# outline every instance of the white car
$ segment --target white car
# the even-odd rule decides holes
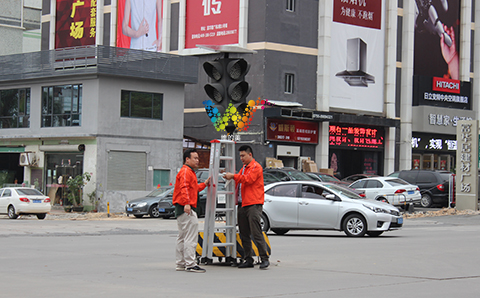
[[[51,201],[49,197],[44,195],[39,191],[33,188],[19,187],[0,188],[0,214],[8,214],[9,218],[14,219],[23,214],[32,214],[36,215],[38,219],[44,219],[47,213],[51,211]]]
[[[361,197],[347,188],[333,184],[314,181],[289,181],[287,182],[277,182],[265,186],[265,201],[261,221],[263,232],[271,229],[274,233],[282,235],[291,230],[335,230],[342,231],[348,236],[378,236],[387,231],[401,228],[403,224],[403,218],[397,208],[387,203],[366,199]]]
[[[355,181],[348,187],[357,190],[361,190],[365,192],[365,197],[374,200],[387,202],[395,206],[404,207],[408,206],[410,204],[415,204],[420,203],[422,197],[418,186],[410,184],[402,179],[391,177],[374,177],[372,178],[367,178]]]

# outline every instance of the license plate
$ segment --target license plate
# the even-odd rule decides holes
[[[35,203],[40,203],[43,201],[39,199],[33,199],[32,202]]]
[[[403,224],[403,218],[398,218],[397,221],[398,224]]]
[[[127,212],[132,212],[133,210],[133,208],[127,208]]]
[[[165,208],[158,208],[159,212],[165,212]]]
[[[408,194],[414,194],[414,191],[408,191]]]

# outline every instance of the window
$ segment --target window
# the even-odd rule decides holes
[[[29,120],[30,116],[30,89],[11,89],[7,90],[0,90],[0,128],[21,128],[30,126]]]
[[[382,188],[383,186],[384,185],[380,182],[376,180],[369,180],[368,179],[366,188]]]
[[[82,84],[78,85],[70,85],[56,86],[42,87],[42,127],[52,127],[75,126],[81,126],[82,94]]]
[[[286,10],[290,12],[294,12],[295,10],[295,8],[296,0],[286,0]]]
[[[121,95],[121,117],[142,118],[155,119],[162,120],[163,108],[163,94],[140,92],[132,91],[128,91],[122,90]]]
[[[294,74],[285,74],[285,93],[290,94],[292,94],[294,91]]]
[[[280,185],[273,188],[268,191],[267,190],[267,194],[274,196],[293,197],[297,197],[297,184],[288,184],[284,185]]]

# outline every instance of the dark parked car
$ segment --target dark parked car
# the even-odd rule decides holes
[[[448,206],[449,198],[449,180],[454,174],[450,172],[446,171],[418,170],[403,170],[387,175],[390,177],[398,177],[406,181],[419,187],[422,197],[420,204],[423,207],[430,207],[434,204],[440,204],[444,206]]]
[[[149,215],[154,218],[158,218],[162,216],[158,209],[158,202],[162,199],[173,193],[173,186],[156,189],[149,194],[147,196],[135,199],[127,203],[125,208],[127,215],[131,214],[138,218],[140,218],[145,215]]]
[[[280,180],[281,181],[317,181],[319,180],[312,177],[311,177],[305,173],[296,169],[288,167],[285,167],[281,168],[266,168],[264,169],[264,173],[270,174],[274,176]]]

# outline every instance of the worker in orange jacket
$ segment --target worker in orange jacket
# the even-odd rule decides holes
[[[198,197],[198,192],[203,190],[207,185],[209,187],[210,177],[203,183],[198,184],[196,175],[194,169],[198,168],[199,162],[198,152],[194,149],[187,149],[183,155],[184,164],[177,175],[175,185],[173,196],[173,203],[175,206],[175,213],[177,220],[177,224],[179,232],[176,243],[176,271],[183,271],[201,273],[206,271],[195,263],[195,255],[198,238],[198,218],[196,210]]]
[[[256,243],[261,261],[259,269],[267,269],[269,265],[269,258],[266,247],[267,248],[260,222],[261,215],[263,211],[264,197],[264,189],[263,170],[260,164],[254,160],[252,148],[248,145],[244,145],[239,148],[240,159],[244,165],[238,174],[227,173],[223,176],[229,180],[233,179],[237,184],[238,204],[237,214],[240,236],[245,253],[243,262],[237,268],[250,268],[254,267],[253,260],[253,251],[250,237],[252,234]]]

